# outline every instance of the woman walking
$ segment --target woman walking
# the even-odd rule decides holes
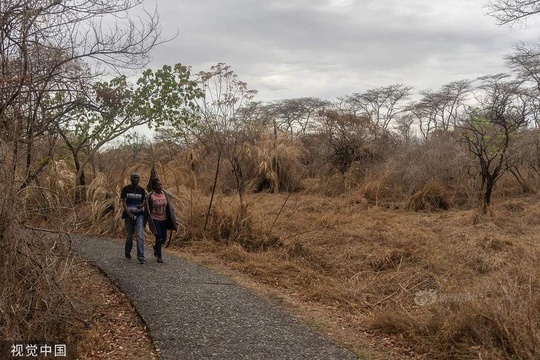
[[[167,230],[177,230],[176,217],[171,195],[163,189],[161,181],[157,178],[153,178],[151,182],[151,189],[146,198],[146,204],[145,209],[150,231],[155,235],[154,255],[159,263],[163,263],[162,252],[162,246],[166,240]]]

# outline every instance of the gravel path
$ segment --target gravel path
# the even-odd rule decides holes
[[[82,236],[73,236],[73,246],[80,256],[97,266],[110,277],[131,300],[148,327],[151,336],[163,359],[357,359],[354,354],[270,303],[238,285],[234,281],[198,265],[165,252],[164,257],[165,263],[157,263],[152,256],[152,248],[147,246],[145,250],[147,263],[140,265],[134,257],[130,260],[124,258],[123,245],[120,241]]]

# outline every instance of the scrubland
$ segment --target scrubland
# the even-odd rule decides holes
[[[173,195],[181,227],[173,237],[172,248],[205,263],[233,271],[252,281],[308,307],[320,308],[350,334],[335,335],[364,355],[367,338],[386,339],[397,355],[405,357],[493,359],[535,358],[540,344],[539,267],[540,253],[537,238],[540,226],[539,198],[532,182],[525,188],[511,176],[501,178],[494,195],[494,201],[485,215],[480,209],[475,179],[458,166],[464,155],[456,152],[450,157],[439,147],[427,153],[401,153],[381,166],[352,170],[346,173],[310,178],[293,163],[283,165],[289,174],[262,174],[263,166],[253,165],[255,171],[241,200],[236,191],[226,164],[220,170],[216,191],[209,211],[215,158],[209,153],[196,163],[194,153],[181,151],[167,160],[159,161],[159,152],[150,152],[155,161],[148,161],[149,157],[116,149],[102,156],[101,171],[87,189],[87,203],[78,213],[77,232],[122,238],[118,193],[132,171],[141,172],[144,181],[153,165],[166,188]],[[281,191],[274,191],[270,185],[274,178],[280,183]],[[286,182],[291,180],[293,191],[287,191]]]

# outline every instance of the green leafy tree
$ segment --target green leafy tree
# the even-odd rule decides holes
[[[178,64],[173,67],[167,65],[156,71],[145,70],[140,78],[133,84],[128,82],[125,76],[119,76],[107,82],[98,82],[93,85],[93,102],[80,107],[64,115],[63,121],[58,124],[57,130],[63,139],[73,158],[77,173],[77,185],[85,185],[85,168],[99,149],[109,142],[124,135],[135,127],[144,125],[157,128],[167,126],[179,129],[195,125],[193,115],[198,107],[196,100],[202,95],[197,82],[191,78],[191,73],[189,67]]]
[[[22,188],[37,176],[46,159],[33,160],[37,155],[34,144],[46,137],[53,148],[56,136],[55,131],[59,115],[63,115],[60,109],[70,111],[75,102],[84,97],[81,93],[85,83],[110,70],[132,69],[136,70],[145,66],[149,59],[148,53],[160,40],[161,31],[158,20],[158,14],[145,11],[134,17],[132,12],[142,8],[144,0],[117,0],[110,2],[95,1],[39,0],[2,0],[0,6],[0,139],[10,145],[13,155],[9,158],[13,178],[10,183],[20,183]],[[102,26],[105,21],[109,26]],[[65,103],[58,103],[59,98]],[[19,171],[23,163],[23,171]]]

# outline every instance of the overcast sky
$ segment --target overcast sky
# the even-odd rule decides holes
[[[180,32],[175,39],[154,49],[152,67],[180,63],[192,66],[194,72],[206,70],[218,62],[224,62],[231,66],[241,80],[247,82],[249,87],[259,91],[256,99],[264,101],[300,97],[317,97],[333,100],[338,97],[373,88],[398,83],[414,86],[416,92],[427,89],[435,90],[452,81],[501,72],[505,70],[503,56],[511,52],[513,45],[520,41],[527,43],[538,42],[539,26],[500,27],[481,5],[487,0],[234,0],[159,0],[158,5],[165,37]]]

